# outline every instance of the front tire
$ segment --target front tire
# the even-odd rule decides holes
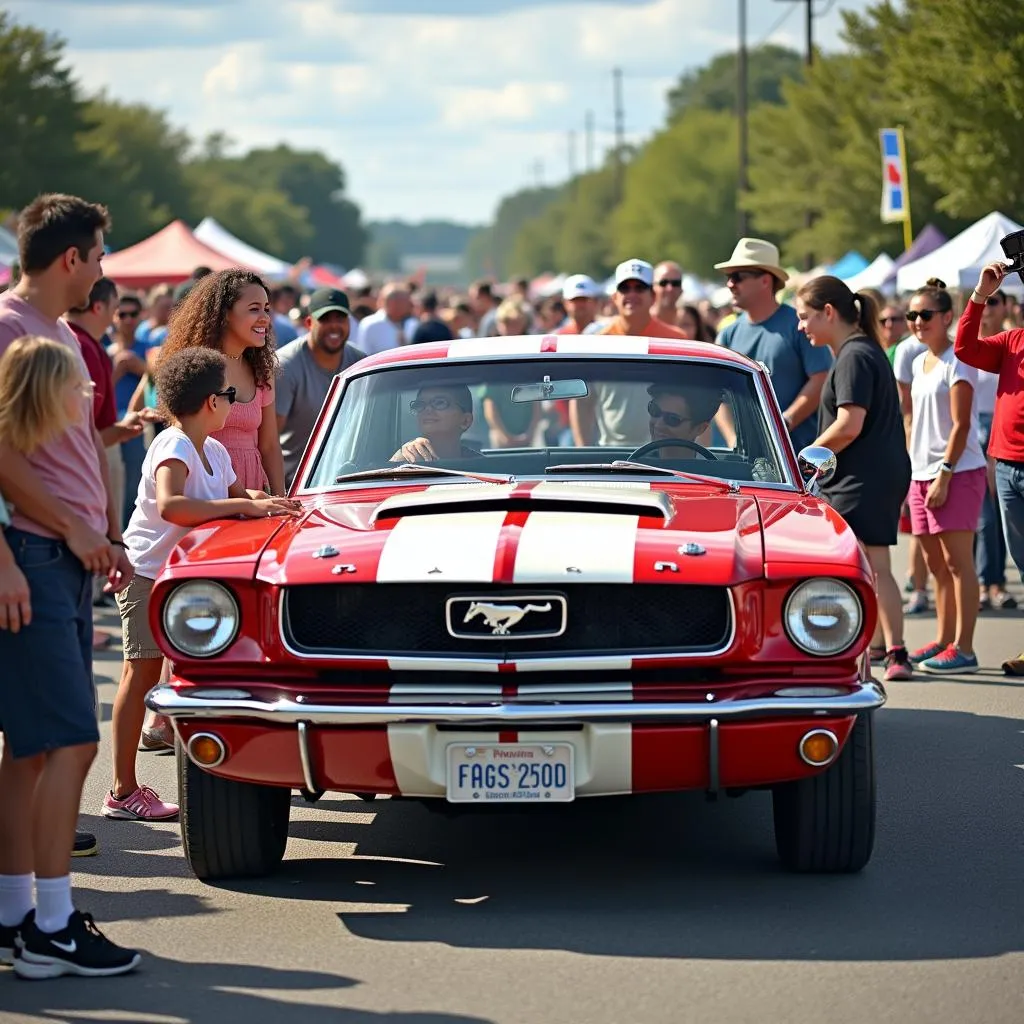
[[[176,746],[181,830],[184,852],[193,873],[201,880],[262,877],[272,873],[281,864],[287,843],[291,795],[290,789],[234,781],[215,776],[193,764],[178,739]]]
[[[865,712],[859,715],[838,759],[830,768],[815,776],[773,787],[774,826],[778,854],[784,866],[790,870],[807,873],[853,873],[861,870],[870,860],[874,841],[876,804],[873,741],[873,712]]]

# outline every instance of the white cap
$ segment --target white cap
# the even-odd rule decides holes
[[[602,293],[598,285],[588,276],[584,274],[576,274],[568,277],[563,284],[562,295],[563,299],[567,301],[576,298],[599,298]]]
[[[654,274],[652,265],[645,261],[637,259],[630,259],[619,264],[615,270],[614,279],[616,288],[628,280],[638,280],[649,287],[653,287]]]

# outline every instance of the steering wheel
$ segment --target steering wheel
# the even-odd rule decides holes
[[[632,452],[628,461],[633,461],[644,455],[664,447],[677,447],[681,446],[689,448],[700,454],[706,459],[718,461],[718,457],[710,450],[696,442],[682,439],[670,438],[663,438],[653,440],[642,445]]]

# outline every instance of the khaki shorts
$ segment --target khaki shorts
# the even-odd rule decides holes
[[[154,580],[135,574],[126,588],[116,594],[116,598],[122,622],[124,658],[130,661],[159,658],[164,655],[155,642],[149,623],[149,602]]]

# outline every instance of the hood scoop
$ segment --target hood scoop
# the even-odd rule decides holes
[[[662,492],[631,484],[621,485],[588,482],[574,483],[540,483],[534,486],[457,484],[435,486],[422,491],[395,494],[381,502],[370,519],[372,523],[422,515],[433,515],[456,512],[507,511],[544,511],[574,513],[583,512],[658,518],[666,522],[672,519],[674,512],[671,499]]]

